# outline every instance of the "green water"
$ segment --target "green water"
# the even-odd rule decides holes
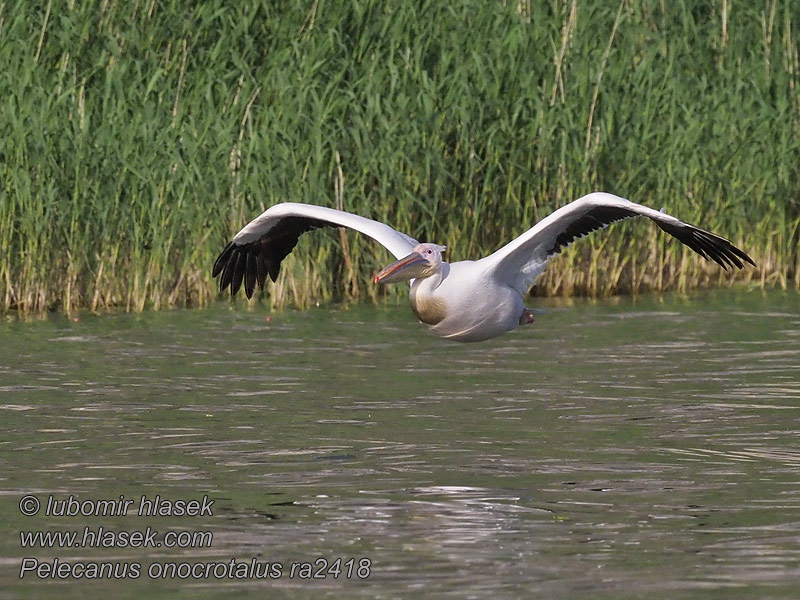
[[[692,296],[545,305],[535,325],[483,344],[463,345],[442,341],[415,322],[407,306],[266,314],[263,309],[231,311],[225,303],[209,310],[49,318],[42,322],[0,324],[0,598],[210,597],[297,598],[597,598],[794,598],[800,594],[800,301],[796,293],[719,292]],[[21,532],[98,529],[117,532],[158,530],[156,547],[84,547],[22,548]],[[264,579],[195,575],[164,579],[147,571],[167,563],[212,566],[229,562],[281,564],[280,578]],[[139,564],[139,578],[93,580],[51,577],[32,568],[20,577],[24,557],[37,566],[53,562]],[[45,515],[48,498],[63,502],[75,500],[135,500],[127,514],[116,516]],[[140,497],[214,502],[209,515],[138,516]],[[206,547],[167,547],[166,532],[212,532]],[[302,563],[331,566],[341,557],[342,574],[304,580]],[[21,515],[20,501],[33,494],[42,504],[34,516]],[[369,564],[358,578],[359,561],[366,557]],[[355,558],[349,579],[344,564]]]

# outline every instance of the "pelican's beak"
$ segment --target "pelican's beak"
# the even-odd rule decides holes
[[[417,252],[412,252],[411,254],[393,263],[382,270],[375,277],[373,282],[383,284],[409,280],[415,278],[425,276],[430,266],[430,264],[427,259]]]

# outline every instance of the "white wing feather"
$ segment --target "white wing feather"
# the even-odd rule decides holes
[[[298,217],[324,221],[328,223],[353,229],[370,237],[384,246],[397,258],[401,258],[409,254],[418,243],[415,239],[383,223],[354,214],[330,208],[300,203],[292,203],[288,202],[272,206],[250,222],[236,234],[232,241],[239,246],[257,241],[275,227],[284,217]]]

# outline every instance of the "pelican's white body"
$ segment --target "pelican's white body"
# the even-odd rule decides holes
[[[442,263],[441,277],[434,276],[415,279],[412,283],[412,302],[431,300],[442,302],[448,308],[444,319],[430,326],[431,331],[442,337],[455,341],[472,342],[485,340],[513,330],[519,325],[520,318],[526,309],[522,296],[506,283],[499,281],[483,268],[482,261],[461,261],[450,264]]]

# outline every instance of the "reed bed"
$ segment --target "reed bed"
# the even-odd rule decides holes
[[[10,0],[0,4],[0,89],[3,99],[0,206],[0,309],[25,313],[117,306],[131,310],[205,304],[217,296],[209,270],[217,253],[243,224],[271,204],[288,200],[335,206],[390,223],[419,239],[447,244],[451,260],[485,256],[553,209],[588,192],[601,189],[653,206],[726,236],[753,256],[760,267],[726,274],[642,221],[620,224],[570,247],[541,278],[533,293],[601,295],[739,284],[800,288],[800,137],[800,11],[795,0],[767,0],[757,6],[727,1],[553,0],[546,2],[311,0],[305,2],[140,0],[91,2]],[[370,277],[391,258],[385,250],[357,234],[332,231],[304,237],[263,301],[276,306],[397,297],[404,286],[374,287]]]

